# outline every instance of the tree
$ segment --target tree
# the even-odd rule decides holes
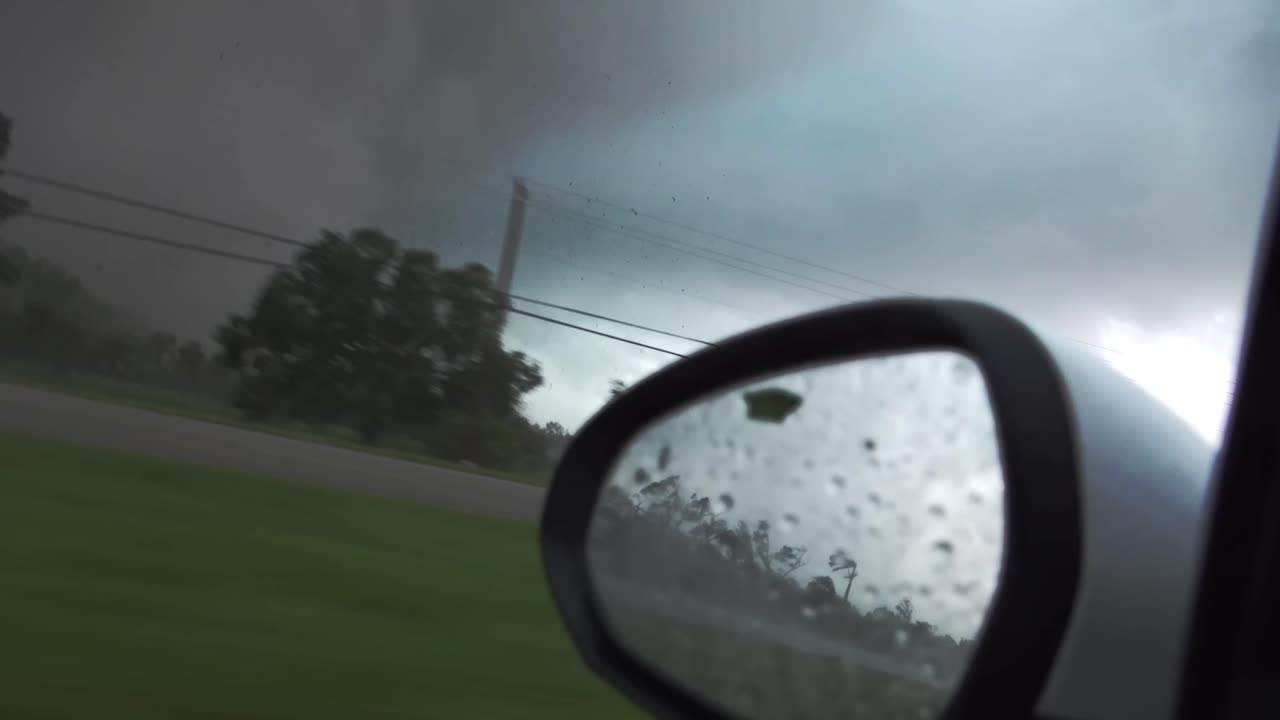
[[[899,621],[905,625],[909,625],[913,622],[914,612],[914,605],[910,598],[904,598],[894,606],[894,612]]]
[[[805,591],[811,598],[834,599],[836,595],[834,583],[831,577],[823,575],[813,577],[806,586]]]
[[[515,428],[523,439],[527,424],[519,414],[521,398],[543,382],[538,365],[520,353],[506,350],[500,341],[508,302],[494,287],[492,274],[478,263],[445,270],[430,251],[402,249],[397,240],[375,229],[358,229],[346,234],[324,231],[286,267],[270,276],[247,316],[233,315],[215,333],[226,363],[241,374],[234,402],[249,417],[287,416],[315,424],[340,424],[353,428],[364,442],[374,445],[389,429],[432,426],[446,407],[453,415],[451,425],[462,438],[469,438],[490,420]],[[475,423],[460,423],[458,414],[478,419]]]
[[[162,370],[167,367],[177,345],[177,338],[171,333],[160,331],[156,331],[148,335],[145,342],[148,363],[154,370]]]
[[[176,353],[179,365],[189,376],[195,377],[204,369],[206,362],[205,353],[200,343],[195,340],[188,340],[179,346]]]
[[[843,598],[847,603],[851,588],[852,582],[857,576],[857,563],[853,560],[842,550],[838,550],[829,556],[828,563],[829,568],[834,572],[845,572],[846,586],[843,594]]]
[[[626,385],[622,380],[614,379],[610,381],[609,399],[611,400],[621,395],[626,389]]]

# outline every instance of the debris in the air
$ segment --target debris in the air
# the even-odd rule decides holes
[[[768,388],[744,393],[743,397],[747,407],[747,415],[749,419],[762,422],[781,423],[802,404],[804,398],[793,392],[780,388]]]

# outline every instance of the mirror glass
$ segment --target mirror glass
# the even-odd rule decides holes
[[[941,715],[965,668],[995,590],[1003,549],[1003,477],[994,423],[981,370],[969,357],[947,350],[855,359],[835,364],[798,369],[703,398],[641,431],[621,454],[600,497],[589,529],[588,564],[599,607],[614,638],[647,666],[738,718],[932,718]]]

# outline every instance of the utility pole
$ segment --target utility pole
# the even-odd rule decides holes
[[[511,293],[520,243],[522,238],[528,195],[527,187],[521,178],[514,176],[512,195],[509,208],[505,235],[500,257],[497,279],[497,289],[505,295]]]

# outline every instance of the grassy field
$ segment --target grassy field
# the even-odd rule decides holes
[[[636,711],[582,667],[554,614],[538,564],[533,527],[207,468],[0,434],[0,717],[9,718],[596,718],[635,717]]]
[[[80,373],[61,373],[7,359],[0,359],[0,381],[40,388],[87,399],[270,433],[301,440],[316,442],[442,467],[487,475],[542,486],[548,484],[549,478],[541,475],[527,475],[465,465],[431,456],[423,452],[409,440],[390,439],[381,446],[373,447],[359,443],[349,430],[337,428],[318,430],[295,424],[250,422],[244,419],[230,406],[219,402],[213,397]]]

